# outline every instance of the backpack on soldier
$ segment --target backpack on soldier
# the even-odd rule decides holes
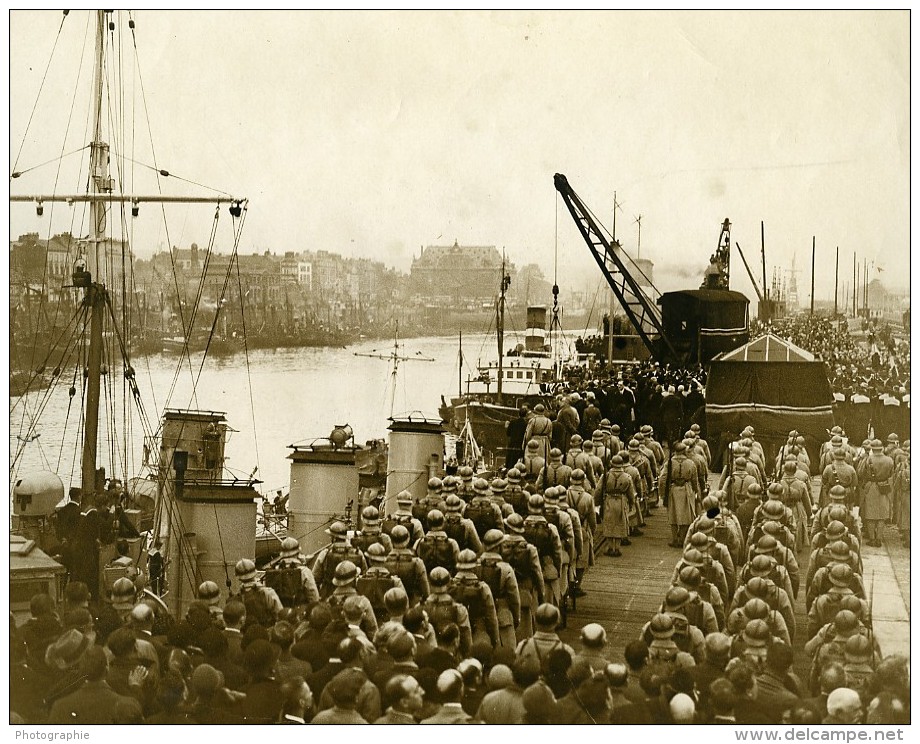
[[[423,560],[427,571],[431,571],[435,567],[439,566],[445,568],[452,576],[456,569],[456,556],[446,535],[426,535],[419,543],[416,549],[419,558]]]
[[[451,581],[449,593],[453,600],[467,609],[471,626],[484,617],[484,611],[482,594],[479,579],[461,579],[455,578]]]
[[[411,508],[412,517],[420,521],[425,532],[429,529],[427,521],[427,516],[430,508],[425,500],[421,500],[416,502],[415,502]]]
[[[479,537],[482,539],[487,531],[491,529],[498,529],[503,531],[503,525],[500,518],[496,513],[494,505],[491,501],[484,499],[478,499],[468,504],[465,514],[473,523]]]
[[[386,556],[385,566],[389,571],[392,576],[398,576],[402,582],[406,592],[410,597],[419,595],[420,589],[418,584],[415,566],[415,555],[397,554],[392,552]]]
[[[244,605],[246,612],[247,624],[259,624],[265,627],[271,627],[274,623],[274,614],[270,606],[269,601],[261,586],[249,589],[243,590],[238,598]]]
[[[529,549],[529,544],[525,541],[519,540],[509,541],[505,540],[499,548],[500,553],[502,557],[514,570],[519,583],[523,580],[534,578],[531,576],[532,570]]]
[[[367,598],[371,605],[377,618],[387,617],[388,613],[385,605],[384,598],[385,593],[394,586],[393,577],[389,574],[375,573],[371,575],[363,575],[358,578],[356,584],[356,589],[359,594]]]
[[[509,488],[505,492],[505,500],[512,508],[515,512],[525,517],[528,515],[527,500],[527,494],[520,488]]]
[[[289,565],[267,569],[264,578],[264,585],[277,593],[284,607],[289,608],[306,603],[306,593],[303,586],[303,577],[299,566]]]
[[[499,561],[494,559],[481,559],[480,563],[476,570],[479,579],[488,585],[492,593],[493,599],[496,600],[500,597],[501,591],[501,571],[498,565]]]
[[[451,623],[458,624],[457,602],[451,598],[451,601],[433,602],[424,604],[424,608],[429,617],[429,622],[434,629],[436,634],[442,633],[445,627]]]
[[[527,542],[535,546],[541,558],[550,558],[555,560],[555,547],[549,523],[543,520],[531,522],[524,521],[524,536]]]
[[[318,588],[330,587],[336,568],[340,562],[347,560],[351,561],[357,565],[361,564],[361,555],[357,548],[344,542],[334,542],[328,548],[322,566],[321,575],[314,575]]]
[[[466,528],[460,515],[453,517],[449,516],[445,518],[444,531],[448,537],[456,541],[461,550],[470,546],[465,545],[467,537]],[[448,569],[452,573],[453,569]]]

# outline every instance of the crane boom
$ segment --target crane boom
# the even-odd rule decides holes
[[[660,361],[676,360],[680,358],[664,331],[660,309],[646,294],[627,268],[620,256],[614,251],[587,207],[571,187],[565,175],[556,173],[554,177],[555,187],[562,197],[580,232],[614,294],[651,355]],[[660,339],[660,343],[655,342],[655,335]]]
[[[740,256],[750,278],[759,302],[762,303],[764,300],[763,295],[758,285],[742,251],[739,243],[735,242]]]

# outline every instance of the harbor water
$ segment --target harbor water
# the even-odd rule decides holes
[[[334,426],[351,425],[357,443],[386,436],[391,404],[393,363],[387,359],[358,356],[354,352],[387,356],[393,353],[393,341],[373,340],[342,348],[306,348],[250,351],[248,358],[244,352],[206,359],[199,375],[203,355],[192,353],[190,361],[179,356],[160,354],[137,358],[133,363],[146,414],[155,428],[165,407],[206,409],[225,412],[232,431],[228,432],[226,468],[234,476],[244,479],[254,473],[260,491],[270,493],[289,487],[289,444],[328,436]],[[80,456],[77,447],[81,403],[80,386],[71,403],[68,394],[73,368],[62,371],[62,381],[51,391],[32,392],[22,398],[10,398],[10,425],[11,481],[35,470],[52,470],[60,475],[66,488],[80,483]],[[459,386],[459,346],[457,337],[431,337],[400,340],[400,357],[429,357],[436,361],[400,361],[392,410],[395,415],[418,413],[437,418],[441,395],[457,395]],[[101,407],[118,426],[100,421],[99,464],[118,477],[139,473],[143,460],[144,434],[137,411],[123,415],[121,372],[107,382]],[[495,358],[494,338],[482,334],[463,338],[464,366],[461,377],[474,376],[476,362]],[[39,419],[31,441],[22,442],[23,433],[32,419]],[[128,421],[128,433],[123,432],[122,421]]]

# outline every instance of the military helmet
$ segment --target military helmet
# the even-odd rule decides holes
[[[702,580],[702,574],[698,568],[694,566],[684,566],[680,571],[678,575],[679,581],[684,585],[694,589],[698,588]]]
[[[524,531],[524,518],[516,512],[514,512],[507,517],[504,522],[508,530],[517,534],[522,534]]]
[[[536,439],[532,439],[528,441],[526,448],[529,452],[535,453],[540,449],[540,443]]]
[[[573,434],[570,438],[570,446],[576,447],[580,447],[584,441],[582,437],[577,434]]]
[[[700,551],[693,547],[687,547],[684,551],[682,558],[684,565],[699,567],[704,566],[706,563],[705,557]]]
[[[838,540],[831,543],[829,547],[831,555],[833,560],[848,562],[850,557],[850,549],[846,542],[842,540]]]
[[[776,564],[776,560],[771,556],[761,554],[754,556],[750,563],[751,573],[755,576],[765,576],[771,572]]]
[[[300,545],[298,540],[292,536],[288,536],[283,539],[281,544],[280,555],[281,558],[297,558],[300,554]]]
[[[507,479],[509,483],[515,484],[520,482],[521,478],[521,473],[516,467],[512,467],[507,473]]]
[[[362,522],[364,525],[377,524],[380,520],[379,515],[379,511],[374,505],[367,505],[362,511]]]
[[[549,453],[550,459],[555,460],[561,460],[562,456],[562,453],[560,449],[553,447]]]
[[[767,580],[759,576],[752,576],[747,582],[745,586],[746,589],[749,594],[755,597],[765,597],[769,589],[769,584]]]
[[[770,608],[768,604],[761,598],[753,597],[746,602],[743,607],[743,613],[748,620],[753,619],[765,619],[769,616]]]
[[[376,542],[370,545],[365,552],[365,554],[368,560],[374,563],[382,563],[385,561],[387,553],[385,546]]]
[[[542,627],[554,627],[558,624],[560,616],[558,608],[551,604],[547,603],[543,603],[536,608],[535,617],[536,624]]]
[[[342,521],[334,521],[329,528],[324,531],[334,539],[344,540],[347,536],[348,528]]]
[[[485,549],[492,549],[497,547],[505,540],[505,535],[500,529],[488,529],[484,535],[482,542]]]
[[[219,603],[220,599],[220,589],[216,582],[208,580],[201,583],[197,592],[197,599],[205,602],[209,605],[215,605]]]
[[[359,568],[350,560],[342,560],[336,567],[334,571],[333,581],[333,585],[338,587],[347,585],[356,580],[360,574]]]
[[[478,494],[488,494],[489,490],[489,485],[487,481],[483,478],[476,478],[473,483],[473,491]]]
[[[852,612],[860,619],[863,617],[864,607],[862,600],[854,594],[850,594],[842,596],[840,603],[840,608],[848,610]]]
[[[428,490],[432,492],[440,492],[443,488],[443,483],[441,479],[436,477],[433,477],[429,479],[427,486]]]
[[[111,592],[112,603],[115,608],[120,610],[124,609],[129,610],[133,607],[136,594],[136,588],[132,581],[126,577],[121,577],[114,582]]]
[[[553,486],[545,489],[543,496],[545,505],[556,505],[558,501],[558,487]]]
[[[436,530],[444,526],[445,520],[444,514],[439,509],[431,509],[427,515],[428,526],[430,530]]]
[[[528,500],[528,510],[533,513],[539,513],[543,511],[545,504],[544,497],[538,494],[532,494]]]
[[[850,566],[846,563],[838,563],[830,567],[828,573],[828,577],[831,583],[839,587],[848,587],[852,578],[853,572]]]
[[[582,444],[583,451],[588,452],[592,451],[594,447],[594,442],[591,440],[585,440]]]
[[[839,521],[845,524],[849,513],[844,504],[832,504],[827,511],[827,516],[830,521]]]
[[[703,533],[708,539],[708,535],[714,530],[716,525],[715,521],[707,516],[702,516],[697,523],[697,527],[698,533]],[[718,506],[717,502],[712,506]]]
[[[249,559],[242,559],[235,564],[235,574],[237,579],[244,585],[253,584],[257,583],[257,575],[255,563]]]
[[[781,519],[786,515],[785,507],[781,501],[773,499],[769,499],[763,506],[763,514],[772,519]]]
[[[711,492],[702,500],[702,508],[707,512],[711,509],[717,509],[720,505],[720,498],[716,492]],[[713,526],[714,528],[714,521]]]
[[[748,488],[748,496],[751,497],[760,498],[763,493],[762,487],[756,483],[752,483]]]
[[[673,636],[674,632],[673,620],[668,614],[661,613],[654,615],[649,624],[649,629],[654,639],[659,640],[664,640],[669,639]]]
[[[464,549],[458,554],[456,566],[458,570],[467,570],[467,571],[475,569],[477,564],[477,560],[476,553],[469,549]]]
[[[745,468],[747,463],[746,457],[739,456],[734,459],[734,464],[733,462],[735,468]]]
[[[504,493],[507,488],[507,482],[505,479],[497,478],[492,480],[490,487],[493,494],[498,493]]]
[[[783,465],[783,469],[785,473],[789,473],[791,474],[796,472],[798,468],[796,462],[793,460],[787,460]]]
[[[447,512],[458,512],[462,511],[463,505],[463,500],[459,496],[452,494],[445,499],[445,507]]]
[[[689,544],[699,551],[706,550],[709,546],[709,542],[710,538],[702,531],[692,533]]]
[[[844,653],[845,657],[851,657],[858,658],[869,657],[873,655],[873,651],[872,644],[869,638],[859,633],[856,633],[848,638],[844,646]]]
[[[440,566],[436,566],[429,573],[430,584],[433,589],[441,589],[447,587],[451,579],[451,575],[446,568]]]
[[[403,545],[408,543],[410,536],[408,529],[403,525],[400,524],[393,527],[391,534],[390,532],[391,539],[394,545]]]
[[[399,511],[408,511],[412,506],[414,502],[412,494],[407,490],[402,490],[397,495],[396,500]]]
[[[846,497],[846,491],[844,487],[840,485],[835,485],[830,488],[829,495],[831,499],[837,501],[843,501]]]
[[[784,528],[781,522],[772,519],[764,522],[763,521],[762,528],[764,535],[769,535],[775,538],[784,534]],[[777,539],[777,543],[781,541]]]
[[[443,492],[455,492],[457,488],[458,484],[458,477],[451,475],[446,475],[442,481],[443,487]]]
[[[676,611],[681,609],[689,602],[691,597],[689,591],[685,588],[681,586],[673,586],[666,592],[665,603],[665,607],[670,611]]]
[[[603,442],[605,438],[605,435],[603,431],[599,429],[593,431],[592,436],[592,440],[596,442]]]
[[[777,497],[781,500],[785,490],[782,484],[778,482],[772,482],[768,487],[767,491],[768,495],[771,495]]]
[[[755,554],[759,555],[762,554],[771,555],[778,549],[778,541],[771,535],[765,534],[760,537],[755,548]]]
[[[763,619],[753,619],[748,621],[743,632],[743,638],[747,646],[764,646],[768,644],[771,636],[770,630],[768,625]]]
[[[847,528],[840,520],[832,520],[827,525],[825,529],[825,534],[830,542],[831,541],[844,537],[848,532]]]
[[[624,459],[620,454],[616,454],[611,458],[610,462],[611,466],[616,467],[622,466],[624,463]]]
[[[576,468],[572,470],[570,476],[570,480],[574,482],[580,482],[585,480],[585,472],[580,468]]]
[[[472,480],[474,473],[473,468],[465,465],[460,468],[458,472],[459,475],[463,481],[468,481]]]
[[[834,618],[834,630],[839,635],[847,636],[857,630],[859,626],[859,621],[856,615],[851,610],[841,609],[836,614]]]

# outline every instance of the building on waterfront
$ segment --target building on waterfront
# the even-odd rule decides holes
[[[502,264],[502,253],[494,246],[461,246],[456,240],[453,245],[441,246],[432,245],[422,248],[418,257],[413,259],[409,279],[410,294],[414,300],[425,300],[436,305],[473,308],[492,301],[498,290]],[[505,260],[506,273],[513,275],[515,271],[514,264]]]

